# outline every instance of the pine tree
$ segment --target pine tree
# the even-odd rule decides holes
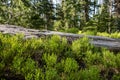
[[[115,7],[116,19],[116,25],[119,31],[120,29],[120,0],[114,0]]]
[[[85,15],[85,21],[88,22],[89,20],[89,6],[90,8],[89,4],[89,0],[85,0],[85,4],[84,8],[86,9],[84,9]]]
[[[32,27],[34,28],[38,28],[51,29],[53,24],[53,11],[54,13],[53,8],[54,8],[53,5],[52,1],[50,0],[51,1],[47,0],[34,0],[34,4],[32,4],[32,8],[30,9],[32,9],[31,18]]]
[[[2,17],[2,20],[0,20],[1,23],[6,24],[11,24],[24,26],[28,26],[29,23],[27,23],[28,21],[26,20],[29,20],[29,14],[26,14],[30,12],[29,11],[30,9],[28,7],[24,6],[23,2],[20,0],[7,0],[2,2],[1,0],[1,4],[2,6],[1,7],[2,11],[0,16]]]

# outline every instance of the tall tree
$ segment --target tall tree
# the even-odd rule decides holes
[[[120,0],[114,0],[115,8],[116,18],[117,16],[116,20],[116,24],[118,25],[116,25],[120,31]]]
[[[7,24],[12,24],[19,25],[27,27],[30,26],[31,28],[48,29],[53,29],[53,26],[59,26],[55,29],[61,29],[66,30],[70,28],[76,28],[81,29],[81,30],[90,26],[93,28],[93,27],[97,27],[97,30],[100,31],[105,31],[110,32],[114,30],[112,29],[116,27],[120,28],[120,0],[81,0],[55,0],[60,2],[55,5],[54,6],[55,2],[52,1],[54,0],[1,0],[0,3],[0,23]],[[114,17],[112,10],[115,9],[116,14],[117,18]],[[113,2],[115,3],[115,7],[113,9]],[[116,26],[115,24],[115,20],[117,24]]]
[[[4,5],[2,6],[1,7],[2,11],[0,16],[1,16],[3,20],[0,20],[1,23],[8,24],[12,24],[24,26],[28,26],[29,23],[26,23],[29,21],[27,21],[29,17],[30,16],[26,13],[29,13],[30,9],[24,6],[23,2],[20,0],[4,0],[6,1],[1,1],[1,5]]]
[[[50,29],[52,27],[53,23],[53,11],[54,13],[53,9],[53,7],[54,9],[53,4],[51,0],[35,0],[34,3],[33,5],[32,3],[32,13],[31,17],[32,27],[34,27],[35,29],[35,25],[37,29],[38,28]]]
[[[85,10],[84,8],[85,14],[85,21],[88,22],[89,20],[89,6],[90,8],[89,4],[89,0],[85,0],[85,7],[84,5]]]

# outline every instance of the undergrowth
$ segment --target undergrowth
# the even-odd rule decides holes
[[[115,54],[106,49],[100,48],[99,49],[95,47],[89,43],[89,39],[85,37],[74,41],[70,45],[67,41],[66,38],[62,38],[59,36],[54,35],[50,38],[46,38],[32,39],[24,40],[23,35],[19,35],[13,36],[0,34],[0,79],[3,80],[120,80],[120,54]]]

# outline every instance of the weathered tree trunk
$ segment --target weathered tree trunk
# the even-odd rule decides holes
[[[115,14],[117,15],[115,15],[117,19],[116,20],[116,24],[119,31],[120,31],[120,0],[114,0],[114,4]]]
[[[115,10],[117,17],[119,17],[120,19],[120,0],[114,0],[115,6]]]
[[[69,42],[73,42],[71,41],[84,37],[85,35],[74,34],[70,33],[57,32],[53,31],[43,31],[32,29],[27,29],[25,28],[12,25],[0,25],[0,32],[4,34],[9,34],[14,35],[20,33],[24,34],[24,37],[25,39],[34,38],[46,37],[47,36],[58,35],[62,37],[66,37]],[[87,36],[90,40],[90,43],[96,46],[97,47],[105,47],[111,50],[116,51],[120,51],[120,39],[115,39],[106,37],[98,36],[93,36],[87,35],[86,38]]]
[[[87,23],[89,20],[89,0],[85,0],[85,4],[84,9],[85,7],[84,11],[85,9],[85,19]]]

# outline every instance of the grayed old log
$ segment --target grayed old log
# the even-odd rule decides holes
[[[70,33],[65,33],[61,32],[51,31],[44,30],[44,31],[33,29],[29,29],[18,26],[12,25],[0,25],[0,32],[3,34],[7,34],[14,35],[19,33],[22,34],[20,33],[24,34],[25,39],[32,38],[38,38],[44,36],[44,37],[47,36],[58,35],[62,37],[66,37],[69,42],[73,41],[73,40],[81,38],[85,36],[85,35],[74,34]],[[90,43],[96,46],[97,47],[105,47],[111,50],[116,51],[120,51],[120,39],[116,39],[105,37],[99,36],[95,36],[87,35],[86,38],[87,36],[90,40],[91,38]]]

